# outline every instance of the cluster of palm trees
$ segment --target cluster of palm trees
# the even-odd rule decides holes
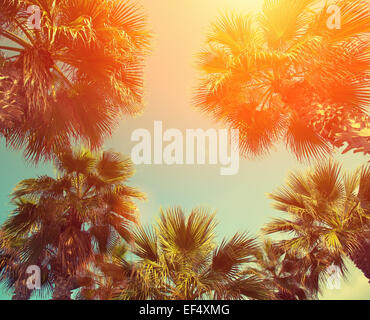
[[[152,228],[138,225],[136,201],[146,199],[142,192],[127,185],[134,171],[131,160],[112,150],[101,151],[105,138],[111,134],[122,115],[134,115],[141,111],[143,90],[143,62],[150,49],[151,34],[141,9],[125,0],[3,0],[0,6],[0,135],[10,147],[23,150],[26,159],[38,163],[43,160],[52,161],[56,170],[55,177],[45,176],[21,181],[10,196],[14,209],[0,229],[0,282],[13,292],[13,299],[21,300],[50,295],[56,300],[81,299],[286,299],[293,300],[316,299],[329,275],[328,267],[335,264],[345,275],[347,257],[370,279],[370,166],[366,164],[353,173],[346,173],[334,160],[321,160],[306,172],[292,173],[285,185],[270,195],[275,208],[285,214],[285,218],[276,218],[262,227],[260,237],[253,237],[246,233],[238,233],[229,239],[218,240],[215,233],[216,222],[214,214],[202,208],[195,208],[188,215],[179,207],[161,210],[158,222]],[[362,0],[334,0],[341,9],[341,29],[331,30],[326,27],[327,5],[315,0],[266,0],[258,16],[233,14],[224,15],[212,25],[205,50],[200,54],[199,62],[203,78],[196,95],[196,106],[230,127],[240,129],[242,150],[248,155],[260,155],[282,139],[298,158],[314,159],[328,155],[335,148],[348,144],[346,150],[370,154],[368,106],[370,101],[369,82],[370,49],[369,45],[370,11],[367,2]],[[27,269],[31,265],[39,266],[41,273],[41,290],[29,288]],[[32,5],[40,8],[42,21],[40,30],[29,27],[27,8]]]
[[[346,273],[345,257],[349,257],[370,281],[370,165],[364,166],[352,174],[344,173],[338,164],[331,161],[320,163],[305,173],[292,173],[284,187],[269,195],[273,199],[275,208],[287,214],[288,218],[275,218],[261,229],[262,236],[279,233],[287,235],[284,239],[275,240],[265,237],[261,239],[244,234],[238,234],[217,244],[215,233],[216,222],[214,214],[197,207],[187,216],[181,208],[161,209],[159,222],[153,227],[136,226],[136,207],[133,200],[145,198],[141,192],[124,184],[133,172],[130,161],[113,152],[105,152],[95,156],[86,150],[78,153],[60,155],[57,160],[58,178],[44,177],[22,181],[13,192],[12,199],[16,209],[4,224],[1,231],[0,258],[1,279],[14,291],[13,299],[29,299],[32,293],[27,287],[25,270],[30,265],[40,266],[42,273],[42,289],[35,294],[46,294],[51,291],[54,299],[71,299],[72,291],[76,289],[76,299],[170,299],[174,300],[213,299],[316,299],[327,281],[329,267],[334,264]]]

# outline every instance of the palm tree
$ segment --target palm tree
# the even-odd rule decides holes
[[[287,253],[280,247],[270,240],[264,240],[262,249],[257,256],[257,267],[254,271],[255,273],[265,280],[268,286],[274,293],[274,298],[278,300],[305,300],[310,298],[312,294],[303,284],[301,281],[307,270],[302,270],[299,259]]]
[[[0,230],[0,279],[2,283],[5,283],[5,286],[10,289],[10,288],[14,287],[14,293],[11,300],[28,300],[33,292],[27,288],[26,283],[25,273],[21,273],[22,265],[19,253],[15,247],[7,241],[3,231]]]
[[[49,277],[54,285],[53,294],[53,299],[70,299],[72,290],[76,288],[78,276],[85,271],[95,254],[105,254],[111,252],[112,248],[123,239],[127,241],[131,241],[130,229],[132,224],[137,222],[137,209],[133,199],[144,199],[144,195],[137,190],[126,185],[127,180],[131,177],[134,171],[131,161],[117,153],[110,151],[93,154],[85,149],[77,152],[59,154],[56,159],[57,177],[42,176],[36,179],[28,179],[19,183],[13,194],[13,202],[17,207],[4,225],[5,233],[10,242],[23,241],[23,245],[20,251],[21,263],[27,265],[36,265],[49,270]]]
[[[0,5],[0,133],[6,140],[7,144],[15,148],[25,148],[25,156],[35,161],[42,159],[50,159],[55,151],[70,144],[72,140],[81,140],[92,149],[99,147],[107,136],[112,133],[121,115],[135,115],[142,110],[142,82],[143,60],[148,53],[150,34],[147,30],[146,17],[142,14],[141,9],[125,0],[44,0],[3,0]],[[27,8],[38,7],[42,18],[39,29],[29,25],[30,14]]]
[[[263,243],[262,249],[257,255],[257,266],[252,272],[265,280],[266,285],[273,293],[276,300],[308,300],[317,299],[318,295],[321,291],[321,286],[328,279],[325,271],[330,264],[335,260],[338,264],[342,263],[337,256],[326,250],[312,250],[308,255],[302,255],[297,252],[288,250],[278,242],[275,242],[270,239],[265,239]],[[345,268],[342,264],[343,271],[345,272]]]
[[[165,211],[161,210],[160,218],[156,226],[149,228],[139,227],[134,234],[135,246],[133,252],[138,258],[131,267],[121,262],[121,274],[127,278],[131,271],[130,280],[125,282],[119,298],[126,299],[188,300],[203,299],[268,299],[270,295],[262,280],[248,272],[247,267],[255,260],[254,255],[258,247],[255,239],[251,238],[246,234],[236,234],[229,240],[224,239],[217,247],[214,234],[215,224],[214,215],[203,209],[194,209],[187,218],[184,211],[179,208],[172,208]]]
[[[17,239],[17,241],[9,241],[8,236],[1,231],[0,233],[2,238],[0,248],[0,281],[9,291],[13,291],[12,300],[26,300],[30,299],[32,294],[38,295],[40,297],[45,297],[50,292],[52,285],[52,274],[48,268],[47,264],[43,263],[40,259],[38,263],[42,275],[40,280],[41,288],[35,290],[28,287],[27,282],[31,274],[27,272],[29,265],[26,263],[22,262],[22,249],[25,243],[25,241]]]
[[[226,14],[213,23],[207,38],[205,48],[199,56],[199,67],[203,76],[197,92],[195,102],[197,107],[217,120],[227,124],[231,128],[240,130],[240,148],[246,155],[260,155],[269,151],[276,143],[283,141],[299,159],[317,157],[327,154],[335,147],[340,147],[345,143],[349,144],[345,151],[352,150],[366,154],[370,153],[369,124],[369,117],[366,111],[370,100],[369,79],[369,68],[370,58],[369,51],[370,11],[366,0],[337,0],[331,1],[341,8],[341,28],[333,30],[327,27],[329,16],[327,12],[329,4],[319,0],[265,0],[261,11],[258,15]]]
[[[320,275],[325,275],[325,269],[333,263],[345,271],[344,258],[349,257],[364,274],[370,280],[370,205],[370,165],[364,166],[352,174],[344,173],[338,163],[327,161],[318,164],[306,173],[291,173],[285,186],[268,196],[274,200],[274,207],[287,214],[288,218],[276,218],[262,228],[265,234],[283,233],[291,236],[278,242],[283,249],[292,254],[307,260],[307,265],[313,265],[318,267],[316,279],[319,279]]]
[[[125,291],[125,295],[131,299],[142,296],[138,289],[142,286],[140,275],[136,271],[135,262],[130,260],[129,253],[130,255],[129,248],[126,243],[120,243],[113,248],[112,252],[108,255],[95,255],[94,260],[90,268],[83,274],[79,277],[78,282],[80,289],[75,299],[86,300],[115,300],[120,298],[122,291]]]

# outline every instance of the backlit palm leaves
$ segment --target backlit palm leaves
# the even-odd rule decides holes
[[[77,298],[85,300],[110,300],[119,299],[122,295],[123,290],[127,299],[139,299],[143,293],[139,290],[142,286],[140,275],[136,271],[136,265],[129,257],[129,249],[126,244],[121,243],[117,245],[109,255],[95,255],[94,262],[89,271],[84,274],[78,279],[78,283],[81,288],[79,291]]]
[[[10,239],[8,235],[1,231],[0,234],[1,238],[0,253],[0,279],[5,288],[13,293],[12,300],[29,300],[34,291],[38,297],[43,298],[51,291],[53,283],[53,272],[50,271],[48,267],[48,261],[43,264],[41,258],[36,266],[40,268],[41,274],[40,283],[41,287],[36,290],[29,289],[26,283],[33,272],[27,270],[30,265],[22,258],[22,251],[26,241],[24,238]]]
[[[79,274],[83,272],[91,262],[95,254],[109,254],[121,240],[131,241],[130,224],[136,222],[137,209],[133,200],[144,198],[143,194],[133,188],[126,186],[127,179],[133,174],[133,168],[131,162],[120,155],[109,151],[94,155],[87,151],[71,153],[65,153],[58,156],[56,166],[58,170],[57,178],[45,176],[34,179],[24,180],[19,184],[13,194],[13,199],[16,209],[3,226],[7,237],[11,243],[22,241],[23,244],[20,249],[20,263],[28,265],[36,265],[49,268],[50,278],[54,286],[53,299],[69,299],[71,290],[75,288]]]
[[[309,267],[317,267],[317,279],[320,280],[320,273],[325,276],[325,269],[333,263],[339,266],[344,270],[343,258],[348,255],[369,279],[369,261],[370,217],[369,204],[370,167],[366,166],[351,174],[342,172],[341,167],[336,163],[330,161],[323,163],[319,163],[311,170],[304,174],[300,173],[292,173],[285,186],[270,195],[270,198],[274,200],[274,208],[284,212],[289,216],[285,218],[275,218],[262,229],[267,234],[282,233],[290,236],[279,241],[279,245],[289,253],[304,259]]]
[[[134,253],[139,257],[132,282],[121,292],[121,298],[128,299],[133,297],[137,299],[183,300],[206,299],[265,299],[269,298],[269,293],[264,286],[262,281],[258,277],[247,272],[247,268],[251,262],[255,261],[254,256],[258,247],[256,241],[245,234],[237,234],[229,240],[224,240],[217,246],[215,242],[215,224],[214,217],[204,210],[200,209],[194,209],[187,218],[179,207],[162,212],[157,225],[153,228],[139,228],[135,233],[135,244]]]
[[[134,115],[142,109],[142,77],[143,59],[147,53],[149,36],[146,26],[146,18],[137,7],[124,0],[64,0],[60,1],[16,0],[4,0],[2,4],[0,19],[0,48],[2,52],[0,67],[0,131],[10,145],[16,148],[26,147],[25,152],[26,157],[37,161],[42,157],[50,158],[50,153],[68,145],[71,139],[81,139],[93,148],[100,146],[104,138],[112,132],[122,114]],[[33,5],[41,9],[41,29],[36,29],[28,24],[29,14],[27,8]]]
[[[13,300],[26,300],[30,298],[32,291],[27,288],[26,283],[27,276],[24,269],[24,265],[22,265],[19,253],[19,247],[16,243],[7,241],[6,237],[3,231],[0,231],[0,279],[3,284],[5,284],[6,288],[14,288]]]
[[[309,290],[302,281],[307,274],[308,270],[302,269],[302,264],[300,260],[286,252],[285,250],[270,240],[265,240],[260,252],[256,255],[257,257],[258,267],[253,271],[264,280],[266,285],[273,293],[274,298],[280,300],[305,300],[314,296],[314,293]]]
[[[333,146],[339,147],[349,142],[348,150],[369,153],[369,119],[367,113],[370,100],[369,83],[369,41],[370,11],[367,1],[334,1],[341,9],[341,29],[330,30],[326,24],[330,16],[327,12],[327,5],[314,0],[266,0],[259,15],[226,14],[213,23],[207,37],[205,49],[199,56],[199,67],[203,76],[195,101],[199,109],[211,115],[216,119],[240,130],[242,150],[247,154],[256,155],[265,153],[281,140],[292,150],[299,159],[317,157],[328,153]]]

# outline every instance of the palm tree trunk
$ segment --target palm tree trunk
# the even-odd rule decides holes
[[[61,275],[57,275],[54,282],[54,289],[53,293],[52,300],[71,300],[72,281],[70,277]]]
[[[369,239],[364,241],[360,248],[351,254],[350,253],[350,257],[358,269],[360,269],[368,280],[370,284],[370,241]]]

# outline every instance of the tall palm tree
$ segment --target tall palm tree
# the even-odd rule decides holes
[[[134,171],[131,161],[117,153],[110,151],[93,154],[85,149],[77,152],[59,154],[56,159],[57,177],[44,176],[34,179],[28,179],[19,183],[13,194],[13,202],[17,207],[4,225],[4,230],[8,240],[13,242],[21,240],[24,244],[20,250],[21,263],[28,265],[36,265],[48,269],[54,286],[53,293],[53,299],[71,299],[71,290],[76,288],[76,278],[85,271],[94,255],[98,253],[103,254],[109,253],[116,244],[123,239],[131,242],[130,230],[132,223],[136,223],[137,215],[137,209],[133,200],[145,198],[143,194],[137,190],[126,185],[127,180],[131,177]]]
[[[68,145],[72,140],[81,139],[83,143],[94,149],[100,146],[105,138],[112,133],[121,115],[135,115],[142,110],[142,83],[143,59],[148,53],[150,34],[147,30],[146,18],[141,9],[125,0],[3,0],[0,5],[0,133],[13,148],[25,148],[25,157],[37,161],[43,158],[49,159],[55,151]],[[33,7],[39,9],[41,18],[40,29],[29,24],[31,12],[26,10]]]
[[[308,263],[318,265],[318,277],[320,272],[325,273],[325,269],[333,263],[345,271],[344,257],[349,257],[364,274],[370,280],[370,201],[370,165],[365,166],[350,174],[342,172],[340,165],[332,161],[326,161],[318,164],[306,173],[291,173],[285,186],[268,196],[274,200],[274,207],[287,214],[287,218],[276,218],[263,227],[263,233],[268,234],[282,233],[289,237],[279,241],[280,246],[288,252],[306,259]]]
[[[217,247],[214,230],[216,225],[213,215],[203,209],[194,209],[187,218],[184,211],[179,208],[172,208],[165,211],[161,210],[160,218],[156,226],[149,228],[140,227],[134,234],[135,246],[133,251],[139,260],[130,269],[124,263],[121,274],[127,277],[128,270],[132,270],[130,280],[125,283],[120,295],[120,299],[148,299],[173,300],[218,299],[268,299],[271,295],[262,280],[256,276],[248,273],[247,269],[251,262],[255,261],[254,254],[257,250],[258,246],[254,239],[245,234],[237,234],[228,240],[223,240]]]
[[[217,120],[227,124],[231,128],[240,130],[240,148],[246,155],[258,155],[266,153],[277,143],[283,141],[299,159],[317,157],[327,154],[335,147],[340,147],[345,143],[349,144],[345,151],[351,150],[368,154],[370,150],[368,104],[370,100],[369,80],[370,62],[369,48],[370,14],[368,2],[363,0],[336,0],[330,1],[341,8],[341,29],[331,29],[326,25],[331,16],[327,13],[329,4],[323,1],[313,0],[265,0],[261,11],[258,15],[226,14],[213,23],[207,38],[205,47],[199,56],[199,67],[202,73],[202,80],[197,91],[195,102],[197,107]]]

